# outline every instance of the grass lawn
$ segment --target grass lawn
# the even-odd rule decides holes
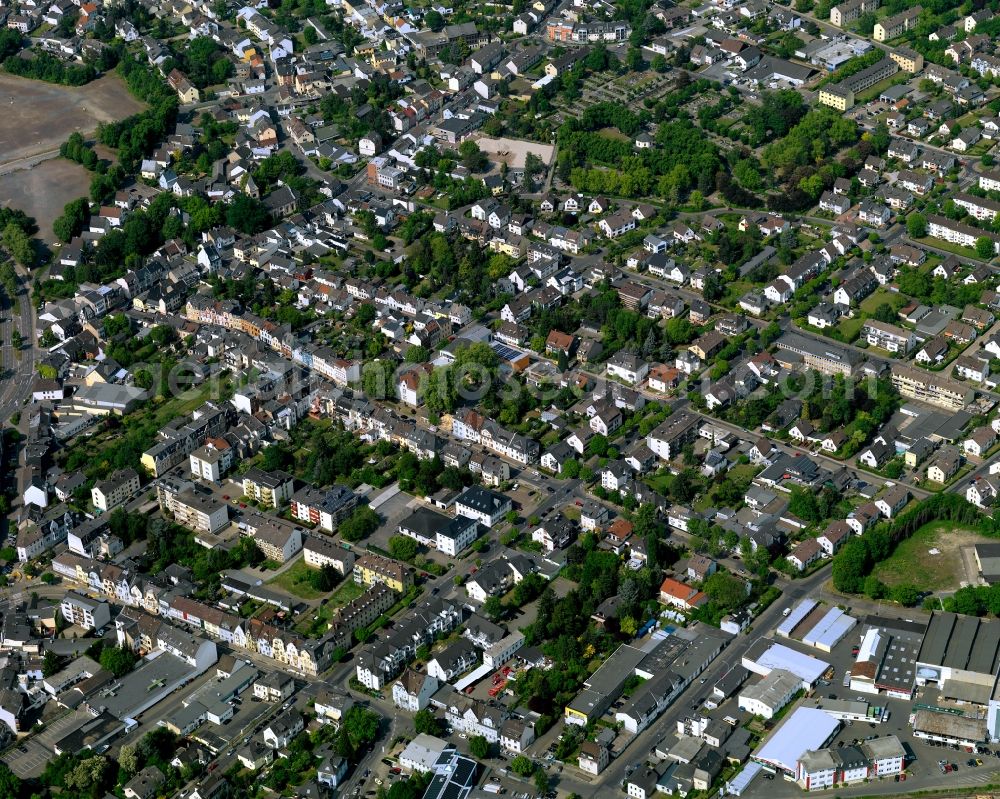
[[[881,304],[886,303],[890,304],[896,312],[905,305],[908,299],[905,295],[897,292],[891,292],[884,287],[879,287],[878,289],[862,301],[860,305],[861,311],[867,315],[872,315]]]
[[[983,138],[978,142],[965,153],[961,155],[968,157],[980,157],[990,151],[996,144],[995,140],[987,139]]]
[[[668,472],[663,474],[657,474],[647,475],[645,478],[645,482],[655,491],[662,494],[667,494],[669,481],[671,478]]]
[[[963,258],[966,258],[980,263],[982,260],[974,249],[965,247],[948,242],[944,240],[930,237],[923,238],[914,240],[918,243],[931,247],[935,247],[941,250],[953,253]]]
[[[317,571],[304,562],[304,558],[300,558],[291,566],[279,575],[268,582],[281,588],[290,594],[306,600],[316,599],[322,596],[323,592],[316,590],[311,583],[311,576]]]
[[[887,585],[912,584],[923,590],[939,591],[957,589],[966,578],[960,548],[983,539],[976,532],[963,528],[957,528],[947,522],[931,522],[920,528],[908,539],[900,544],[890,558],[877,565],[873,573]],[[930,554],[930,549],[937,549],[940,554]]]
[[[727,306],[733,306],[737,304],[740,298],[753,288],[753,284],[748,281],[734,281],[726,285],[726,294],[720,303]]]
[[[845,318],[836,326],[842,336],[842,340],[849,343],[856,340],[865,321],[859,317],[853,318]]]
[[[599,131],[599,135],[606,138],[622,141],[629,141],[629,138],[615,128],[611,127],[605,127]]]
[[[728,473],[733,482],[749,484],[761,469],[762,467],[747,463],[748,464],[737,464],[732,467]]]
[[[881,92],[899,82],[898,76],[892,76],[881,81],[870,88],[856,95],[855,102],[861,104],[879,96]]]

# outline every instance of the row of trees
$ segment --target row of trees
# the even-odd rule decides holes
[[[837,590],[847,593],[862,593],[869,589],[877,589],[877,582],[871,580],[874,567],[889,557],[900,542],[908,538],[922,526],[932,521],[946,521],[990,535],[1000,535],[1000,522],[981,515],[975,507],[961,496],[950,493],[941,493],[921,501],[892,520],[877,525],[860,537],[852,537],[833,558],[832,575],[834,586]]]
[[[41,51],[35,51],[29,59],[16,55],[12,56],[3,61],[3,66],[6,71],[17,76],[59,84],[74,86],[84,85],[95,79],[98,74],[97,68],[89,64],[73,64]]]
[[[128,176],[120,164],[111,165],[99,158],[94,149],[86,143],[79,132],[74,132],[60,148],[60,156],[80,164],[93,173],[90,188],[90,199],[96,204],[106,204],[113,198],[116,191],[124,185]]]

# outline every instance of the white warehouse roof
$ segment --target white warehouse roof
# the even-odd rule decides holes
[[[840,727],[840,722],[821,710],[803,707],[796,708],[773,733],[753,756],[755,760],[788,773],[794,773],[797,768],[797,762],[805,751],[822,749]]]
[[[776,631],[779,636],[784,637],[790,637],[792,632],[806,617],[817,605],[816,601],[809,598],[804,598],[798,603],[787,617],[781,622]]]
[[[857,620],[846,614],[840,608],[832,608],[803,638],[803,643],[828,652],[855,626]]]

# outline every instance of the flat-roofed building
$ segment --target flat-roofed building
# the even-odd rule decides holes
[[[229,522],[227,505],[216,499],[214,495],[197,492],[192,488],[186,488],[176,493],[158,487],[158,495],[161,509],[171,513],[177,523],[197,532],[214,534],[225,528]]]
[[[974,547],[974,552],[978,571],[981,579],[988,584],[1000,582],[1000,544],[979,544]]]

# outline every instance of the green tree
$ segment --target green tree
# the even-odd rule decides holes
[[[362,388],[366,396],[371,399],[385,399],[395,395],[394,377],[395,367],[392,361],[378,359],[365,363],[362,372]]]
[[[721,607],[729,610],[737,608],[747,600],[747,591],[745,582],[732,575],[717,571],[704,581],[703,589],[708,596]]]
[[[42,669],[43,677],[49,677],[60,671],[63,667],[64,663],[64,659],[51,650],[47,650],[43,658]],[[0,797],[4,797],[1,792]]]
[[[579,476],[581,465],[577,459],[570,459],[563,464],[561,474],[568,479],[574,479]]]
[[[430,9],[425,13],[423,18],[424,22],[430,30],[437,32],[441,31],[445,25],[445,20],[441,13],[434,9]]]
[[[864,581],[871,568],[871,560],[866,541],[862,538],[852,537],[842,548],[834,560],[832,568],[832,575],[834,586],[837,590],[848,593],[860,593],[864,587]]]
[[[490,752],[490,745],[488,741],[484,736],[476,735],[469,738],[469,745],[470,753],[479,759],[484,759],[488,757]]]
[[[906,219],[907,232],[910,237],[916,239],[924,238],[927,234],[927,221],[925,215],[915,211],[909,214]]]
[[[247,235],[253,235],[266,229],[271,223],[271,217],[266,207],[258,200],[248,195],[241,194],[227,207],[226,218],[228,225]]]
[[[441,734],[443,726],[440,721],[431,710],[426,708],[417,712],[414,717],[414,724],[415,730],[418,734],[439,735]]]
[[[112,673],[116,677],[120,678],[131,671],[139,659],[132,650],[121,647],[105,647],[101,653],[100,660],[101,667]]]
[[[21,780],[14,774],[6,763],[0,762],[0,799],[16,799],[21,795],[22,785]]]
[[[496,596],[489,596],[483,605],[482,610],[492,621],[496,622],[500,620],[504,617],[506,610],[500,597]]]
[[[878,305],[872,314],[872,318],[885,323],[896,323],[898,316],[894,309],[889,303],[883,302]]]
[[[992,240],[986,236],[982,236],[976,239],[975,246],[977,254],[980,258],[987,259],[992,258],[994,254],[994,245]]]
[[[414,539],[404,535],[394,535],[389,540],[389,553],[395,559],[407,562],[411,562],[416,556],[419,549],[419,545]]]
[[[912,607],[916,605],[920,598],[920,592],[913,584],[901,584],[892,589],[890,595],[892,600],[906,607]]]
[[[463,166],[471,172],[481,172],[485,170],[489,164],[489,160],[485,153],[482,153],[477,143],[471,139],[466,139],[459,145],[459,152]]]
[[[329,563],[320,568],[311,570],[309,574],[309,583],[316,591],[323,592],[327,592],[331,591],[338,585],[342,578],[340,573]]]
[[[343,717],[342,728],[346,730],[355,751],[362,748],[375,741],[378,736],[380,718],[378,714],[367,708],[354,704]]]
[[[362,505],[340,524],[339,531],[342,537],[349,542],[355,542],[367,537],[377,530],[381,520],[378,514],[367,505]]]
[[[523,777],[528,777],[535,771],[535,764],[527,757],[523,755],[516,755],[510,762],[510,768],[517,774]]]
[[[36,257],[34,245],[21,226],[11,222],[3,229],[3,244],[12,257],[23,267],[28,268],[33,265]]]
[[[869,574],[864,581],[864,592],[868,598],[875,600],[884,598],[888,592],[887,586],[873,574]]]

